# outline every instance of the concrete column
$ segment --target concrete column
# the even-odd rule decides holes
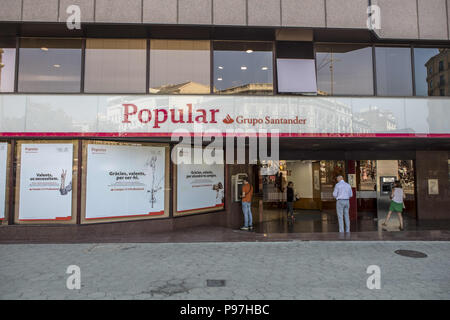
[[[356,188],[352,188],[353,196],[350,200],[350,208],[349,212],[350,220],[353,221],[357,221],[357,198],[356,194],[357,190]],[[352,174],[356,174],[356,161],[354,160],[348,160],[347,163],[347,171],[348,175]],[[351,182],[349,181],[348,180],[348,176],[347,178],[347,182]],[[355,182],[356,184],[356,180],[355,178]]]
[[[449,157],[449,151],[416,151],[416,179],[417,201],[417,213],[418,220],[431,220],[450,219],[450,206],[449,173],[448,161]],[[429,179],[437,179],[438,183],[439,193],[436,195],[430,194],[429,189]]]

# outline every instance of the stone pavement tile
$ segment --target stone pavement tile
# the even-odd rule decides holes
[[[0,299],[26,299],[39,296],[43,299],[229,299],[238,298],[243,299],[428,299],[432,298],[450,299],[450,283],[450,242],[265,242],[261,243],[127,244],[39,245],[0,245],[0,253],[8,259],[0,260],[0,284]],[[82,289],[78,291],[65,289],[66,269],[69,264],[80,265],[82,276]],[[369,290],[366,286],[367,276],[366,267],[373,264],[380,265],[382,290]],[[414,259],[397,256],[394,251],[398,249],[411,249],[425,252],[430,256],[425,259]],[[206,288],[206,279],[226,279],[226,288]]]

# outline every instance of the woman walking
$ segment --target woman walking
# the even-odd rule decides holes
[[[398,214],[399,219],[400,223],[400,228],[401,232],[404,228],[402,216],[404,205],[403,201],[405,197],[401,184],[397,181],[396,181],[393,189],[391,195],[391,201],[388,214],[385,221],[384,220],[383,226],[387,226],[387,224],[391,216],[392,212],[397,212]]]

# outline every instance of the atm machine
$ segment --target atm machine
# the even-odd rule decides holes
[[[384,176],[382,177],[380,177],[380,195],[385,196],[389,196],[391,193],[395,183],[396,177],[392,176],[387,176],[389,177]]]
[[[238,173],[240,174],[233,175],[232,178],[232,186],[233,202],[240,202],[241,200],[240,194],[241,195],[242,194],[243,180],[244,178],[248,178],[248,175],[245,173]]]

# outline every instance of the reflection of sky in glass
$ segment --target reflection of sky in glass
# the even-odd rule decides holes
[[[15,58],[16,50],[12,48],[0,48],[0,50],[3,50],[2,59],[3,68],[0,68],[0,92],[13,92],[14,90],[15,63]]]
[[[214,84],[217,90],[221,90],[253,83],[264,84],[272,84],[273,80],[272,62],[272,52],[268,51],[255,51],[251,53],[248,53],[244,51],[214,51]]]
[[[318,86],[319,90],[323,91],[329,94],[346,95],[344,94],[355,95],[373,95],[373,77],[372,54],[372,48],[368,47],[343,53],[333,53],[333,55],[329,52],[317,52],[317,64]],[[333,59],[333,70],[334,84],[333,93],[331,93],[331,59]]]
[[[81,49],[74,49],[48,48],[48,51],[45,51],[40,48],[20,48],[19,71],[19,91],[24,92],[80,92],[81,70]]]
[[[414,48],[415,71],[416,95],[421,96],[428,96],[428,84],[426,79],[427,77],[427,69],[425,65],[428,60],[434,56],[439,55],[439,50],[435,48]]]
[[[383,96],[412,96],[412,80],[411,57],[411,48],[399,48],[377,47],[376,50],[376,59],[377,85],[378,95]]]

